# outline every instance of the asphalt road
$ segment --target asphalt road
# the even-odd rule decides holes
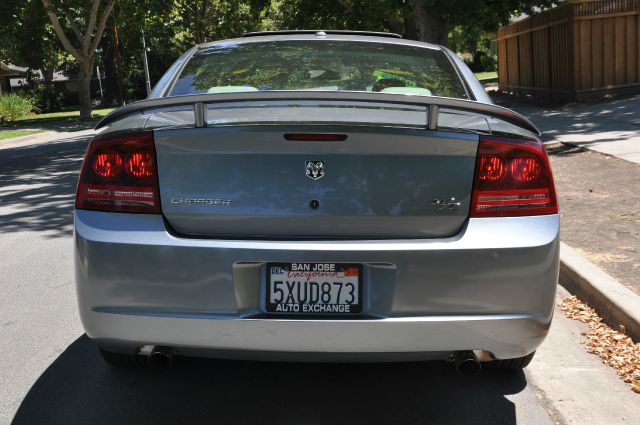
[[[87,138],[78,138],[0,149],[0,424],[144,423],[293,424],[545,424],[564,423],[562,404],[553,398],[573,379],[541,366],[533,379],[530,373],[482,373],[477,377],[458,377],[451,366],[439,362],[394,364],[307,364],[240,362],[202,359],[179,359],[173,368],[165,370],[119,370],[104,364],[95,348],[84,334],[77,314],[72,264],[72,212],[75,184]],[[564,318],[557,321],[555,337],[545,343],[546,353],[533,361],[549,365],[566,361],[554,347],[579,334],[578,326]],[[627,391],[611,372],[592,359],[580,365],[605,376],[598,384],[615,387],[617,396]],[[563,348],[582,361],[588,355],[576,342]],[[578,420],[581,398],[571,401],[575,423],[589,423]],[[560,383],[559,389],[543,388],[546,381]],[[591,404],[597,409],[597,399]]]

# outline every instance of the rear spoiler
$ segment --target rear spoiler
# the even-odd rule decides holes
[[[104,127],[127,115],[152,109],[192,105],[194,110],[196,127],[206,127],[205,110],[205,105],[215,103],[251,101],[317,101],[351,101],[414,105],[429,107],[429,116],[427,128],[435,130],[437,126],[439,108],[444,108],[476,113],[501,119],[536,134],[541,135],[540,130],[530,121],[521,115],[506,108],[495,105],[460,99],[430,96],[413,96],[398,94],[363,92],[335,91],[262,91],[258,92],[247,92],[216,94],[203,94],[156,98],[139,101],[128,104],[111,112],[99,121],[95,129]]]

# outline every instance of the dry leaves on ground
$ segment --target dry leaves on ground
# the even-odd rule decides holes
[[[593,309],[574,296],[570,296],[564,299],[560,305],[566,316],[588,324],[589,330],[583,333],[587,337],[586,344],[587,350],[591,353],[596,354],[602,359],[603,363],[615,368],[618,374],[623,381],[632,385],[633,392],[640,393],[640,343],[635,344],[625,333],[624,326],[620,325],[620,330],[616,331],[606,325]]]

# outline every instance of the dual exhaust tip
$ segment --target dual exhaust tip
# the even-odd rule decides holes
[[[476,355],[473,351],[460,351],[453,354],[454,358],[453,359],[456,370],[459,375],[466,376],[473,376],[478,374],[481,370],[482,366]]]
[[[168,367],[173,363],[174,355],[174,351],[168,347],[148,345],[143,345],[139,351],[139,355],[147,358],[147,363],[149,367],[156,368],[164,368]]]
[[[149,366],[155,368],[164,368],[168,367],[173,363],[174,353],[172,349],[168,347],[156,346],[143,346],[140,350],[140,355],[147,356]],[[453,354],[453,360],[457,373],[463,376],[474,376],[478,374],[482,368],[481,364],[476,355],[473,351],[458,351]]]

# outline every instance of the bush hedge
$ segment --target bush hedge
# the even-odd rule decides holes
[[[25,97],[14,94],[9,94],[0,96],[0,122],[8,122],[26,118],[32,111],[37,112],[37,109],[30,98]]]

